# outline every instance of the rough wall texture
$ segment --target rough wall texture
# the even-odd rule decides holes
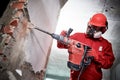
[[[0,20],[0,80],[42,80],[44,79],[45,71],[44,71],[46,67],[49,56],[50,51],[52,42],[52,38],[51,37],[33,29],[36,26],[34,25],[41,26],[45,26],[43,27],[38,27],[51,32],[53,32],[55,31],[55,27],[57,23],[57,19],[60,9],[60,5],[59,1],[48,1],[47,4],[45,0],[21,0],[11,0],[6,9],[3,15]],[[36,16],[36,14],[32,10],[39,12],[39,11],[35,10],[38,8],[40,11],[41,12]],[[22,75],[21,75],[15,71],[18,70],[22,71]],[[35,4],[38,2],[38,5]],[[29,12],[31,13],[29,16]],[[38,22],[36,21],[37,19],[38,21]]]

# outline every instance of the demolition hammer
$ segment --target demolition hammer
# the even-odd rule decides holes
[[[73,68],[74,67],[74,65],[72,66],[70,64],[68,64],[68,67],[72,69],[73,68],[74,70],[76,70],[76,71],[80,70],[79,76],[78,76],[78,80],[79,80],[80,77],[85,67],[90,64],[93,58],[87,58],[87,60],[85,60],[87,55],[87,50],[92,48],[86,45],[84,45],[78,41],[76,41],[78,43],[75,45],[79,49],[80,48],[80,45],[83,45],[84,46],[84,52],[82,57],[82,61],[79,64],[82,66],[78,67],[77,68],[75,67],[75,68]],[[44,30],[43,30],[37,27],[35,27],[34,29],[38,30],[39,31],[43,32],[43,33],[45,33],[51,36],[53,39],[56,39],[57,41],[60,41],[62,43],[66,45],[69,45],[71,43],[71,41],[74,41],[72,39],[69,39],[70,34],[73,30],[72,28],[69,28],[69,30],[67,31],[66,36],[59,35],[54,33],[51,33]],[[75,41],[75,40],[74,40]]]
[[[35,27],[34,29],[38,30],[51,36],[52,38],[57,40],[67,45],[68,43],[69,42],[65,42],[64,39],[65,37],[64,36],[52,33],[50,33],[39,28]],[[74,29],[70,28],[69,29],[66,34],[66,38],[68,38],[70,34],[73,30]]]

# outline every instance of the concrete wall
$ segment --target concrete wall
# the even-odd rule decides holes
[[[67,0],[27,0],[29,1],[25,0],[11,0],[11,1],[6,10],[4,14],[0,20],[0,23],[5,25],[9,25],[10,22],[14,19],[18,19],[17,25],[15,29],[15,31],[13,31],[13,36],[16,37],[8,40],[10,40],[9,45],[1,47],[5,48],[4,52],[5,56],[7,54],[8,61],[5,66],[3,65],[2,64],[2,68],[5,68],[0,70],[1,75],[5,75],[4,76],[0,76],[0,80],[5,80],[5,78],[3,77],[7,77],[7,80],[8,80],[9,75],[10,75],[14,76],[15,80],[43,80],[44,76],[44,75],[49,57],[51,49],[52,44],[52,40],[51,36],[48,35],[40,32],[40,31],[33,29],[29,29],[36,27],[41,28],[41,29],[52,33],[55,32],[56,27],[59,14],[60,11],[63,6]],[[18,74],[16,71],[17,70],[23,71],[22,72]],[[1,54],[0,56],[0,62],[1,60]],[[9,35],[11,37],[9,34],[5,34],[5,35]],[[0,24],[0,28],[2,27]],[[21,6],[22,3],[22,7],[19,6]],[[2,57],[4,57],[3,54]],[[5,70],[4,71],[4,72],[1,71]],[[25,1],[25,5],[24,2]],[[19,3],[20,5],[18,5]],[[0,36],[1,38],[1,34]],[[13,78],[12,80],[14,80]],[[14,4],[16,5],[13,5]],[[1,65],[0,66],[1,68]],[[20,74],[22,75],[19,75]]]
[[[29,0],[28,5],[28,9],[30,18],[32,25],[33,23],[35,27],[36,26],[41,29],[47,31],[51,33],[55,32],[56,27],[57,23],[60,10],[64,4],[65,4],[66,0]],[[31,63],[32,63],[33,69],[36,71],[43,69],[45,69],[47,64],[47,61],[49,57],[51,47],[52,43],[52,39],[51,36],[45,34],[40,32],[40,31],[35,30],[34,29],[32,34],[31,32],[28,38],[29,39],[27,43],[28,45],[26,49],[27,53],[27,61]]]
[[[50,32],[54,32],[56,27],[58,15],[60,10],[60,6],[59,1],[54,1],[56,0],[51,1],[41,0],[29,0],[28,7],[28,9],[30,17],[31,22],[36,26],[37,26],[37,27]],[[52,42],[52,38],[49,36],[36,30],[33,30],[33,33],[30,33],[30,35],[28,39],[29,39],[27,51],[28,51],[29,56],[27,56],[27,61],[31,63],[32,63],[34,70],[37,71],[45,68],[46,63],[46,59],[47,59],[49,54],[49,50],[51,46]]]

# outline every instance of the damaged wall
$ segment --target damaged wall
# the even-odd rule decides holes
[[[11,80],[43,80],[46,68],[47,63],[49,56],[52,43],[52,38],[49,36],[39,31],[34,29],[34,27],[37,27],[50,32],[54,32],[56,28],[57,21],[59,14],[61,7],[62,9],[63,4],[65,4],[66,0],[61,1],[57,0],[45,1],[47,0],[11,0],[4,13],[0,20],[0,22],[2,25],[0,26],[1,30],[0,34],[1,39],[0,50],[0,63],[1,61],[0,70],[0,79],[5,80],[7,79],[8,80],[9,76],[13,76]],[[21,71],[21,76],[20,74],[16,72],[16,69]]]

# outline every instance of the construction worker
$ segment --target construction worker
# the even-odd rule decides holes
[[[70,78],[70,80],[102,80],[102,70],[100,69],[104,68],[102,69],[107,69],[111,67],[112,66],[115,59],[112,49],[112,46],[110,42],[102,37],[101,35],[105,33],[108,28],[108,24],[106,16],[102,13],[97,13],[93,15],[90,19],[88,23],[88,25],[87,29],[85,33],[82,33],[78,32],[68,37],[71,39],[73,39],[82,43],[86,44],[92,48],[93,49],[88,50],[89,54],[90,55],[94,57],[90,65],[87,66],[84,70],[80,76],[79,75],[80,72],[80,70],[76,71],[71,69]],[[68,49],[68,53],[71,54],[72,54],[72,53],[69,52],[71,48],[69,48],[64,44],[58,41],[57,43],[57,47],[59,48],[63,48]],[[65,36],[66,36],[66,31],[63,30],[60,35]],[[74,52],[73,55],[74,54],[75,54]],[[77,57],[76,59],[78,59]],[[78,75],[79,77],[78,79]]]

